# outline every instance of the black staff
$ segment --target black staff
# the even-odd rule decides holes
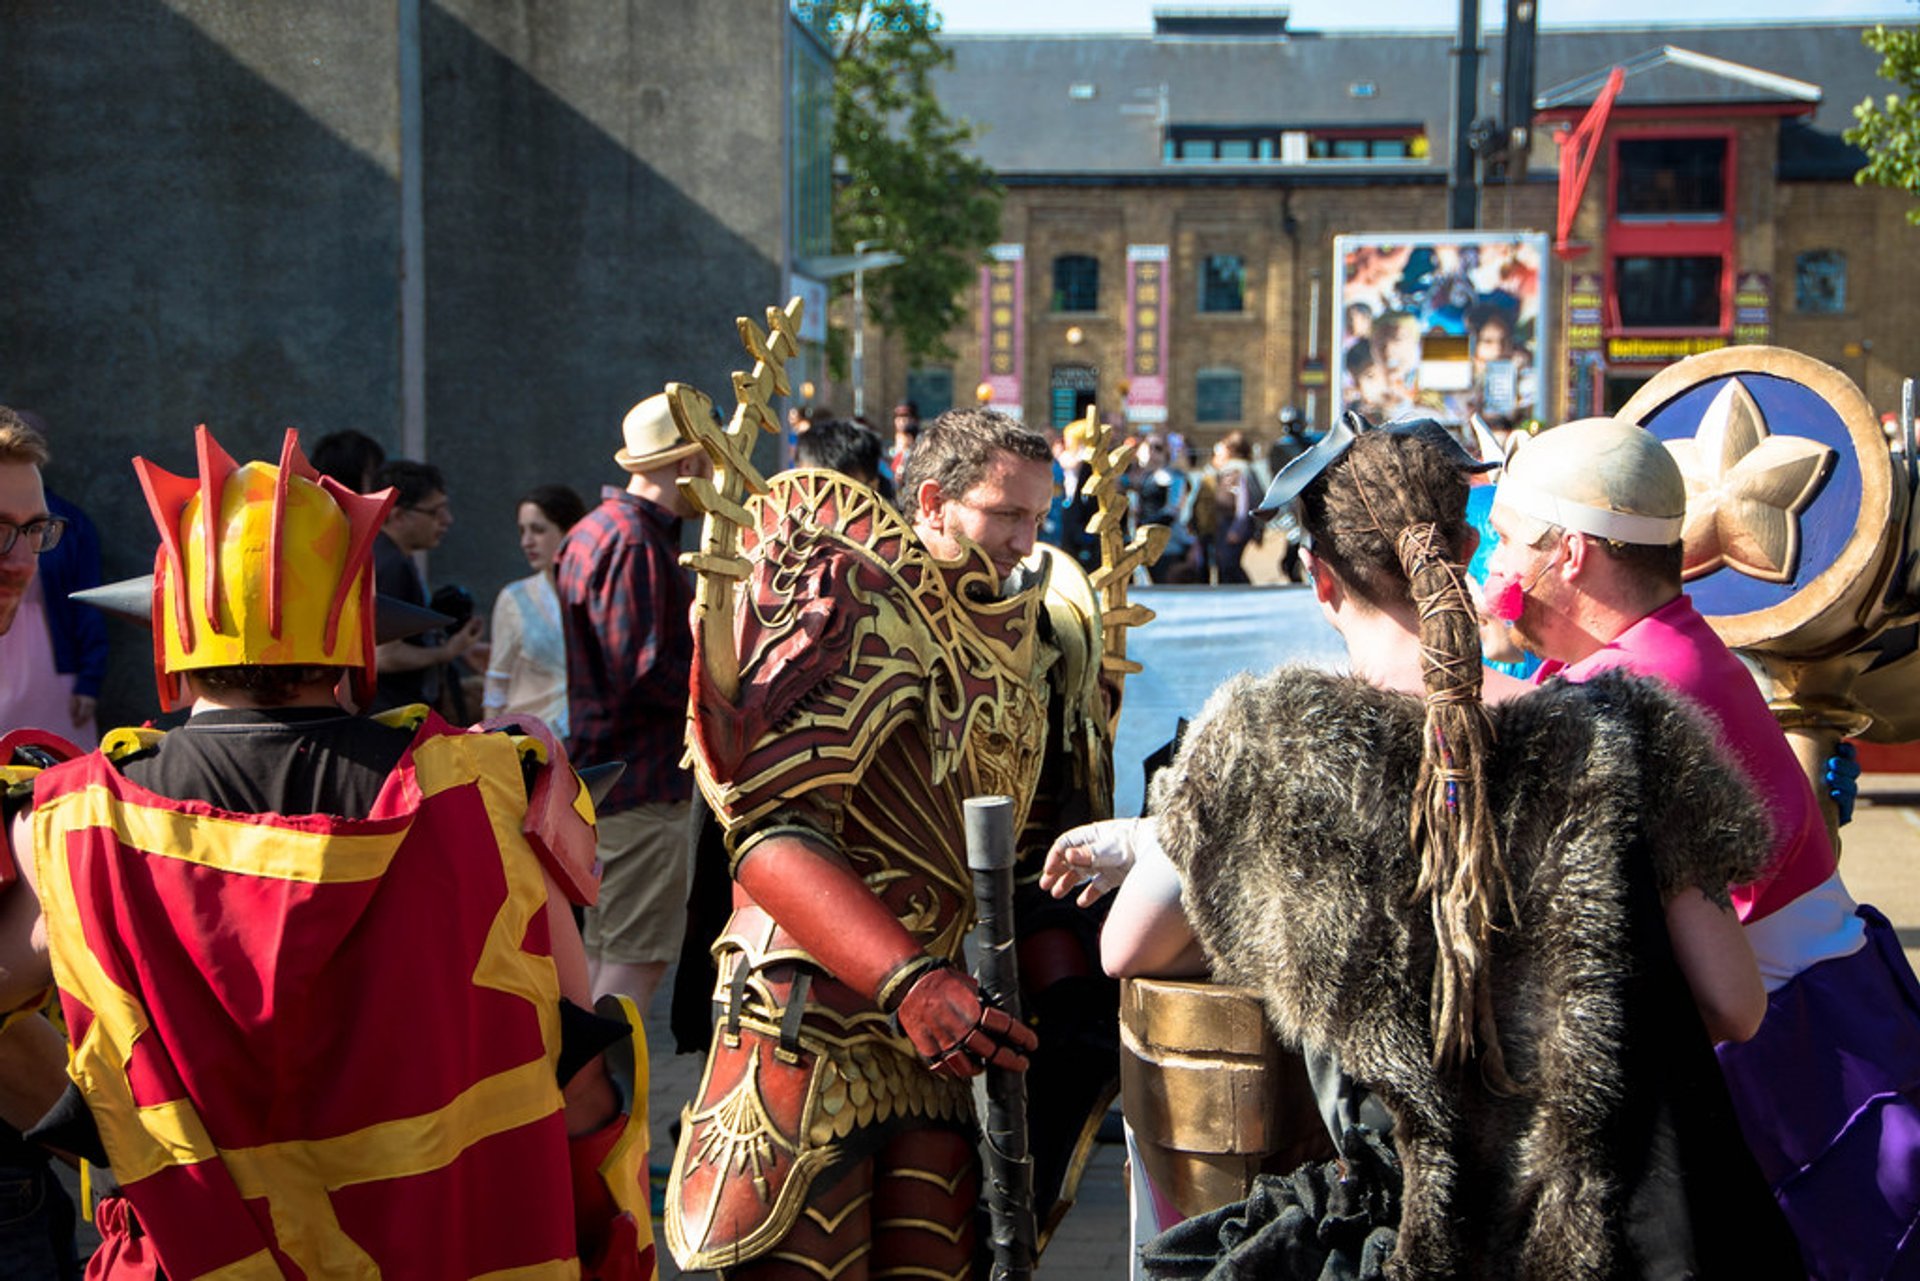
[[[985,1134],[988,1151],[988,1201],[993,1254],[992,1281],[1026,1281],[1033,1272],[1037,1237],[1033,1204],[1033,1163],[1029,1154],[1025,1083],[1022,1072],[990,1067],[987,1073],[988,1113]],[[964,803],[966,843],[978,914],[975,936],[978,958],[977,977],[985,999],[1017,1022],[1021,1019],[1012,898],[1014,856],[1013,801],[1005,796],[968,798]]]

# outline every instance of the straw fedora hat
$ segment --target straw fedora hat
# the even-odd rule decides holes
[[[630,473],[644,472],[675,462],[702,449],[698,442],[688,442],[681,435],[673,419],[668,398],[665,394],[655,394],[638,403],[626,414],[622,426],[624,445],[614,456],[615,463]]]

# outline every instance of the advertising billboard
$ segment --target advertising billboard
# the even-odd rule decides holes
[[[1544,318],[1548,238],[1545,233],[1500,231],[1455,233],[1395,233],[1337,236],[1334,243],[1334,332],[1340,335],[1337,408],[1357,410],[1376,421],[1423,416],[1463,423],[1475,412],[1497,427],[1546,416],[1540,398],[1549,383],[1548,327]]]

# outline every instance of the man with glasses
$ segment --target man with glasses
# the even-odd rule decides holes
[[[413,556],[437,547],[454,520],[441,471],[430,464],[401,459],[386,462],[376,474],[375,488],[393,488],[397,497],[374,544],[375,586],[378,593],[425,608],[431,599]],[[481,621],[471,617],[450,634],[439,629],[378,647],[378,693],[374,711],[420,703],[435,707],[441,693],[443,668],[465,654],[481,637]]]
[[[8,632],[33,582],[39,555],[54,548],[66,523],[49,512],[38,467],[49,457],[42,437],[10,410],[0,407],[0,635]]]
[[[21,1130],[35,1123],[64,1089],[63,1053],[58,1036],[47,1022],[29,1009],[7,1017],[0,1038],[0,1189],[0,1206],[30,1208],[0,1212],[0,1275],[28,1279],[76,1277],[74,1237],[75,1209],[51,1169],[45,1151],[21,1138]],[[40,555],[57,545],[66,523],[50,512],[39,469],[50,457],[44,437],[13,410],[0,405],[0,637],[8,634],[34,585]],[[0,887],[13,880],[6,843],[0,839]],[[8,782],[13,747],[0,754],[0,781]],[[7,821],[11,807],[0,808],[0,825]],[[0,724],[1,734],[22,727]]]
[[[48,487],[45,492],[45,510],[63,525],[54,544],[38,559],[38,588],[29,592],[6,640],[0,640],[0,725],[30,726],[52,731],[85,750],[97,745],[99,731],[94,714],[110,656],[105,618],[93,607],[71,598],[73,593],[100,585],[101,555],[97,531],[82,509]],[[44,420],[28,410],[17,410],[17,417],[49,443],[55,439]]]

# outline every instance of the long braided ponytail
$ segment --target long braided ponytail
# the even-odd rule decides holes
[[[1435,1065],[1457,1072],[1478,1052],[1482,1072],[1493,1089],[1516,1089],[1505,1068],[1492,1002],[1489,951],[1503,911],[1513,913],[1512,887],[1486,799],[1485,763],[1493,742],[1493,728],[1482,698],[1482,665],[1477,613],[1466,588],[1466,480],[1442,450],[1410,433],[1379,431],[1361,434],[1349,451],[1301,494],[1302,520],[1313,542],[1313,551],[1359,599],[1379,608],[1411,600],[1417,617],[1425,704],[1422,760],[1409,821],[1410,842],[1422,860],[1416,895],[1428,899],[1436,942],[1431,1015]]]

